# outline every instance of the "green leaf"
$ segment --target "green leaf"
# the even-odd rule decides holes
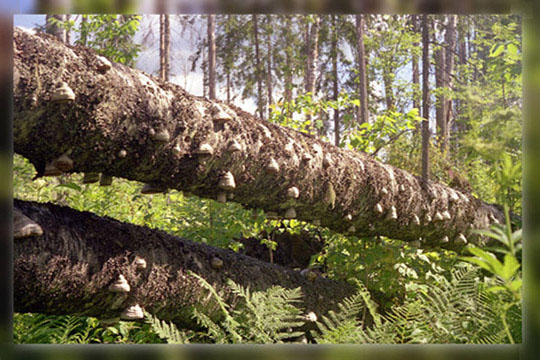
[[[496,57],[498,56],[503,52],[505,48],[504,44],[494,44],[490,50],[490,51],[489,57]]]
[[[60,187],[72,189],[80,192],[82,190],[80,186],[74,183],[70,182],[71,183],[61,184],[60,184],[55,187]]]

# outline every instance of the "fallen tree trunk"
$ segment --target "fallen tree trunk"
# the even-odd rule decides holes
[[[175,322],[184,326],[194,325],[191,310],[194,306],[215,319],[220,315],[219,309],[190,271],[202,277],[216,289],[227,301],[234,303],[234,296],[226,285],[228,278],[252,290],[262,290],[275,285],[290,288],[301,287],[303,295],[303,306],[306,312],[325,313],[346,297],[354,294],[354,287],[346,283],[327,279],[323,277],[309,278],[296,271],[268,263],[228,250],[222,249],[172,236],[162,231],[125,223],[49,203],[45,204],[15,200],[14,287],[15,312],[36,312],[50,314],[74,314],[109,319],[117,318],[127,308],[136,304],[162,319]],[[118,281],[120,274],[125,279],[124,288],[111,289],[111,285]],[[143,259],[146,266],[140,266]]]
[[[480,244],[485,240],[471,233],[471,229],[484,228],[495,222],[502,222],[503,214],[501,210],[470,195],[436,182],[425,182],[407,172],[374,160],[365,154],[338,148],[317,138],[261,120],[234,107],[188,94],[180,87],[119,64],[110,66],[92,51],[83,47],[66,45],[45,34],[35,34],[16,28],[14,32],[14,149],[33,163],[41,176],[46,168],[63,154],[75,163],[62,170],[74,172],[96,172],[190,192],[201,197],[214,198],[234,195],[234,200],[248,208],[260,208],[277,215],[317,223],[336,231],[359,236],[380,235],[407,241],[420,241],[420,246],[459,249],[468,242]],[[74,93],[74,101],[59,104],[54,98],[70,92],[64,87],[58,91],[59,82],[65,82]]]

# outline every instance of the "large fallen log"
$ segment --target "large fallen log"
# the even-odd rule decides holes
[[[106,319],[118,318],[126,309],[136,305],[165,320],[173,321],[184,326],[194,326],[191,309],[195,306],[215,319],[220,315],[219,309],[190,271],[204,278],[230,303],[235,303],[234,295],[226,285],[228,278],[252,290],[262,290],[274,285],[290,288],[301,288],[303,296],[302,306],[307,312],[311,311],[322,314],[335,307],[340,301],[354,293],[354,287],[346,283],[332,280],[319,276],[315,278],[305,276],[299,272],[230,251],[172,236],[162,231],[134,225],[52,204],[44,204],[15,200],[14,241],[14,294],[15,312],[36,312],[50,314],[72,314],[90,316]]]
[[[481,244],[484,240],[470,231],[504,220],[501,209],[437,182],[425,182],[405,171],[377,161],[362,153],[338,148],[317,138],[258,119],[233,106],[190,95],[180,87],[119,64],[112,64],[84,47],[66,45],[45,34],[33,34],[16,27],[14,35],[14,149],[33,163],[40,175],[58,172],[54,165],[64,171],[104,174],[153,184],[153,188],[172,188],[189,192],[202,197],[224,199],[233,195],[235,201],[248,208],[260,208],[272,215],[318,223],[335,231],[361,236],[380,235],[407,241],[419,241],[422,247],[444,247],[458,250],[468,243]]]

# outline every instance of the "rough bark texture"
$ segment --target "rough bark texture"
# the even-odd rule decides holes
[[[423,181],[407,172],[376,161],[364,154],[336,147],[317,138],[258,119],[235,107],[191,95],[176,85],[160,81],[139,71],[116,63],[105,75],[97,72],[98,61],[94,52],[82,47],[67,46],[44,34],[34,35],[16,27],[14,34],[14,150],[33,163],[42,175],[46,164],[66,153],[75,162],[71,172],[100,172],[112,176],[145,182],[156,182],[166,187],[186,191],[202,197],[215,198],[221,191],[219,184],[226,172],[231,172],[235,181],[234,200],[247,208],[259,208],[283,215],[293,206],[299,220],[310,221],[318,219],[322,225],[336,231],[362,236],[380,235],[408,241],[422,239],[421,246],[460,249],[464,241],[453,241],[463,234],[470,243],[482,240],[469,232],[473,228],[484,228],[494,222],[504,220],[500,209],[439,183]],[[75,102],[66,104],[51,103],[51,92],[60,79],[66,81],[76,94]],[[167,129],[170,139],[165,143],[156,143],[151,133]],[[200,144],[208,144],[213,148],[212,155],[200,155]],[[231,117],[223,124],[223,115],[215,116],[217,104]],[[298,198],[287,197],[288,189],[294,186],[299,190]],[[58,80],[58,71],[65,56],[67,69]],[[229,144],[234,138],[242,149],[232,152]],[[268,167],[273,160],[278,163],[279,169]]]
[[[165,14],[161,14],[160,17],[160,67],[159,72],[161,80],[167,81],[169,80],[170,58],[170,22],[169,15]]]
[[[448,15],[448,19],[445,37],[446,48],[445,51],[445,61],[444,82],[444,86],[449,89],[453,87],[452,77],[454,74],[454,60],[456,49],[456,15]],[[451,130],[453,126],[453,102],[451,98],[445,98],[445,129],[443,145],[443,150],[448,148]]]
[[[208,45],[209,79],[209,99],[216,99],[216,53],[215,30],[215,15],[211,14],[208,17],[208,26],[207,30],[208,34]]]
[[[253,27],[253,32],[255,47],[255,71],[257,86],[257,105],[258,111],[260,118],[264,118],[263,100],[262,79],[262,72],[260,56],[259,43],[258,32],[259,34],[258,25],[258,16],[254,14],[252,15]]]
[[[359,123],[364,123],[369,122],[368,114],[367,99],[366,67],[366,60],[364,42],[364,15],[356,15],[356,23],[357,45],[358,70],[359,82],[358,81],[360,103],[358,120],[359,118]]]
[[[43,235],[17,239],[14,244],[14,289],[15,311],[55,314],[75,314],[108,319],[117,317],[126,307],[136,304],[164,320],[170,320],[185,326],[194,325],[190,315],[191,307],[196,306],[216,319],[219,313],[213,298],[208,297],[198,281],[189,271],[196,273],[212,285],[229,303],[234,303],[235,298],[226,285],[228,278],[253,290],[261,290],[276,285],[291,288],[301,287],[303,295],[303,307],[320,315],[335,307],[345,297],[354,294],[354,287],[348,284],[320,277],[309,280],[298,271],[264,262],[245,255],[172,236],[162,231],[120,222],[106,217],[100,217],[88,212],[81,212],[62,206],[15,200],[15,208],[42,227]],[[130,291],[126,293],[111,292],[108,287],[122,274],[130,286]],[[146,269],[137,269],[136,256],[146,261]],[[219,258],[224,263],[220,269],[211,265],[213,258]]]
[[[267,91],[267,101],[268,119],[271,115],[271,105],[273,105],[273,93],[272,70],[272,64],[273,52],[272,47],[273,49],[271,38],[271,16],[266,15],[266,27],[265,31],[266,31],[267,54],[267,75],[266,79]]]
[[[422,47],[423,49],[422,56],[422,115],[423,119],[422,124],[422,179],[426,182],[429,178],[429,140],[430,136],[429,123],[429,69],[430,65],[429,54],[429,25],[427,15],[423,15],[422,20]]]
[[[440,147],[444,148],[445,137],[446,131],[446,103],[444,95],[441,93],[436,94],[436,101],[435,105],[436,111],[437,136]],[[445,54],[445,50],[442,46],[434,51],[435,71],[435,85],[438,90],[443,90],[444,86],[444,74]]]
[[[332,71],[333,93],[333,100],[337,101],[339,94],[338,64],[338,58],[339,56],[337,48],[338,36],[338,31],[336,21],[336,15],[332,15],[332,39],[331,43],[332,63]],[[333,111],[334,119],[334,145],[339,147],[340,139],[340,116],[338,107]]]

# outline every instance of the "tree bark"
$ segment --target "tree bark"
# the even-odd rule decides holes
[[[319,25],[320,19],[318,15],[313,15],[313,21],[310,26],[309,22],[306,24],[307,28],[307,41],[306,45],[307,53],[307,60],[305,78],[305,92],[306,94],[310,93],[313,100],[315,100],[316,94],[315,88],[316,74],[315,74],[317,66],[318,56],[318,47]],[[307,114],[306,117],[306,121],[312,122],[311,115]],[[314,123],[309,126],[313,131],[315,128]]]
[[[266,15],[266,27],[267,25],[266,31],[267,53],[267,75],[266,79],[267,91],[267,100],[268,118],[270,118],[271,112],[271,106],[273,103],[273,99],[272,94],[273,94],[272,71],[272,53],[271,30],[271,20],[270,15]]]
[[[420,90],[419,71],[419,60],[417,55],[413,52],[412,59],[412,72],[413,94],[413,108],[420,110],[421,105],[420,104],[420,93],[419,88]],[[418,15],[412,15],[413,29],[415,33],[420,31],[419,19]],[[420,45],[418,42],[413,43],[413,47],[416,48]]]
[[[444,147],[444,139],[446,132],[446,107],[445,98],[442,93],[438,93],[436,96],[435,110],[436,114],[437,134],[437,138],[440,148],[443,149]],[[435,85],[438,90],[441,91],[444,89],[444,74],[445,54],[445,50],[442,46],[434,51],[435,73]]]
[[[339,94],[338,64],[338,49],[337,51],[338,33],[336,19],[336,15],[332,15],[332,39],[331,43],[332,51],[331,49],[332,63],[332,70],[333,92],[333,100],[337,101]],[[340,118],[339,111],[338,107],[336,107],[333,114],[334,116],[334,145],[339,147],[340,141]]]
[[[177,85],[162,81],[117,63],[103,76],[97,70],[99,61],[94,52],[81,46],[67,46],[44,34],[32,34],[16,27],[14,35],[14,150],[34,164],[39,176],[43,175],[46,164],[65,154],[75,162],[70,172],[100,172],[109,175],[148,183],[152,182],[207,198],[215,198],[222,191],[234,192],[234,200],[247,208],[259,208],[282,215],[291,214],[294,207],[297,219],[307,221],[319,219],[322,225],[336,231],[359,236],[381,235],[408,241],[422,239],[422,247],[461,248],[461,233],[471,242],[478,243],[482,240],[470,232],[471,228],[484,228],[496,221],[503,222],[502,210],[436,182],[425,182],[403,170],[381,163],[364,154],[336,147],[312,136],[260,120],[233,106],[191,95]],[[75,100],[67,104],[51,103],[51,92],[59,80],[65,81],[76,94]],[[288,198],[288,189],[294,186],[300,191],[297,198]],[[166,130],[168,139],[161,143],[157,142],[155,135]],[[242,150],[232,152],[230,144],[234,138]],[[67,70],[58,76],[57,70],[65,59]],[[223,185],[230,174],[234,178],[235,186]],[[212,147],[211,154],[203,150],[203,143]],[[35,73],[39,73],[40,88],[36,86]],[[427,81],[427,66],[424,66],[424,80]],[[38,98],[37,105],[32,99],[33,94]],[[117,155],[125,149],[123,158]]]
[[[445,36],[445,42],[446,46],[445,51],[445,60],[444,83],[445,88],[451,89],[453,84],[452,77],[454,74],[454,54],[456,50],[456,15],[447,15],[448,19]],[[442,146],[443,151],[449,147],[450,134],[453,124],[453,110],[452,112],[453,103],[452,98],[445,98],[445,129]]]
[[[429,27],[427,15],[422,15],[422,45],[423,49],[422,64],[422,92],[423,100],[422,115],[423,119],[422,124],[422,178],[425,182],[429,180],[429,140],[430,136],[429,123],[429,62],[430,64],[429,55]]]
[[[206,296],[206,292],[190,271],[204,278],[230,303],[235,303],[234,295],[226,285],[228,278],[253,291],[277,285],[287,288],[302,288],[303,302],[301,306],[320,315],[335,307],[343,299],[354,294],[354,287],[349,284],[320,277],[309,279],[297,271],[258,260],[227,249],[222,249],[176,237],[162,231],[125,223],[49,203],[45,204],[15,200],[15,208],[41,227],[43,235],[14,240],[14,290],[15,312],[36,312],[50,314],[72,314],[97,317],[104,319],[116,318],[125,308],[136,304],[163,320],[172,321],[186,327],[196,326],[190,312],[194,306],[216,319],[221,314],[213,298]],[[130,287],[129,292],[121,293],[109,291],[109,285],[122,274]],[[146,261],[146,269],[137,268],[136,257]],[[222,266],[218,267],[211,261],[216,258],[222,260]]]
[[[170,59],[170,20],[168,14],[161,14],[160,17],[160,76],[161,80],[165,81],[169,81]]]
[[[208,68],[209,76],[209,97],[211,100],[216,99],[216,79],[216,65],[215,67],[216,59],[216,54],[215,31],[215,15],[211,14],[208,17],[208,53],[208,62],[209,70]]]
[[[359,83],[358,83],[360,103],[359,112],[359,124],[369,122],[369,117],[367,103],[367,93],[366,70],[366,60],[364,42],[364,16],[357,14],[356,19],[357,50],[358,68]]]
[[[263,99],[262,80],[262,73],[260,57],[259,43],[258,32],[259,32],[258,27],[258,19],[256,14],[252,14],[253,27],[253,31],[255,47],[255,71],[257,86],[257,106],[260,119],[264,119]]]

